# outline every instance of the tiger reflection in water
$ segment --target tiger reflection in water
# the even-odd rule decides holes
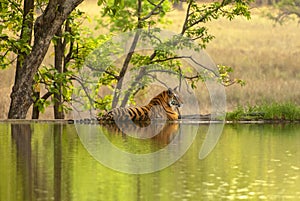
[[[180,115],[177,109],[182,106],[183,102],[179,94],[176,89],[169,88],[151,99],[147,105],[139,107],[117,108],[113,109],[107,113],[102,116],[97,118],[98,122],[104,127],[111,133],[120,133],[143,139],[150,138],[154,140],[159,141],[159,143],[167,144],[175,137],[178,130],[178,123],[167,121],[170,120],[172,121],[180,119]],[[159,121],[164,120],[165,122]]]
[[[151,123],[153,124],[147,125],[147,127],[140,127],[139,125],[135,124],[126,125],[121,123],[122,124],[111,123],[103,124],[101,125],[103,129],[107,130],[108,133],[112,135],[122,135],[123,137],[127,137],[129,136],[140,139],[149,139],[153,140],[159,144],[162,145],[166,145],[170,143],[179,133],[178,131],[179,129],[179,124],[176,122],[166,122],[162,124],[155,122]]]

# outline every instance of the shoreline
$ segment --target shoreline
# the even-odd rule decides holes
[[[276,119],[272,120],[273,119],[263,120],[237,120],[233,121],[225,120],[226,121],[218,120],[210,120],[206,119],[204,120],[200,118],[201,119],[183,119],[176,121],[169,121],[171,122],[183,124],[216,124],[220,123],[220,124],[224,122],[226,124],[300,124],[300,120],[292,120],[294,121],[288,120],[280,120]],[[0,119],[0,123],[22,124],[40,123],[45,124],[43,123],[58,124],[90,124],[85,122],[77,123],[72,119],[51,119],[47,120],[39,119]],[[108,124],[110,123],[112,122],[108,122]]]

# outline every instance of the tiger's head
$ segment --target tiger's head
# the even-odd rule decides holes
[[[183,102],[179,94],[176,89],[177,87],[173,89],[169,88],[167,91],[168,97],[169,98],[168,103],[170,107],[181,107],[183,104]]]
[[[179,94],[176,89],[177,88],[173,89],[170,88],[162,92],[152,99],[146,107],[154,109],[153,110],[150,116],[155,117],[161,117],[159,118],[166,116],[170,120],[177,120],[180,116],[178,108],[182,106],[183,102]],[[156,107],[156,106],[160,106],[161,107]]]

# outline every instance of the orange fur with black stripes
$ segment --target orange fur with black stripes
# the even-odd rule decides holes
[[[137,121],[148,121],[154,119],[161,118],[171,120],[177,120],[179,117],[177,110],[183,103],[177,91],[174,89],[169,88],[169,89],[162,92],[153,98],[151,100],[147,105],[139,107],[117,108],[112,109],[112,110],[97,119],[101,122],[104,121],[124,121],[128,120]]]

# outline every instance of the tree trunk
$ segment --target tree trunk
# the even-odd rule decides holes
[[[64,48],[62,40],[62,31],[60,27],[57,31],[56,35],[57,37],[54,49],[55,49],[55,62],[54,60],[55,66],[55,68],[59,74],[63,73],[63,68]],[[55,93],[54,96],[54,118],[57,119],[64,119],[64,113],[62,109],[62,101],[63,103],[62,96],[62,84],[58,82],[59,83],[55,83],[58,93]]]
[[[31,52],[25,59],[22,66],[16,74],[15,81],[12,91],[11,96],[11,102],[8,117],[10,119],[24,119],[29,109],[33,102],[32,95],[33,91],[32,88],[33,82],[33,77],[36,73],[39,67],[43,60],[48,49],[52,38],[57,31],[68,16],[83,0],[51,0],[43,14],[37,18],[34,27],[34,43]]]
[[[120,96],[122,91],[123,79],[127,71],[131,60],[137,45],[141,34],[140,28],[141,30],[143,27],[143,23],[144,19],[142,19],[142,0],[138,0],[137,15],[138,19],[137,26],[137,30],[134,36],[133,41],[128,52],[123,64],[122,68],[119,74],[117,82],[117,85],[115,89],[113,98],[112,103],[112,108],[115,108],[119,102]]]
[[[24,11],[23,14],[22,27],[20,37],[20,39],[25,40],[27,44],[31,45],[32,34],[33,30],[33,18],[34,4],[34,0],[25,0],[23,6],[24,4],[23,11]],[[26,55],[24,52],[19,52],[17,56],[16,72],[16,76],[20,76],[21,68]]]
[[[33,18],[34,4],[34,0],[26,0],[24,1],[23,14],[22,28],[21,30],[20,39],[25,40],[30,46],[31,44],[33,28]],[[17,58],[16,67],[15,80],[14,85],[18,84],[17,83],[17,80],[21,78],[22,76],[22,67],[24,60],[24,58],[25,60],[27,55],[25,53],[19,52]]]
[[[133,55],[136,47],[138,43],[140,36],[140,31],[141,30],[137,30],[134,36],[133,41],[130,47],[129,52],[128,52],[124,62],[121,70],[118,77],[119,77],[117,84],[112,102],[112,108],[115,108],[117,105],[119,101],[122,89],[123,81],[123,79],[126,73]],[[138,25],[138,27],[139,29],[142,28],[141,25]]]
[[[35,119],[39,119],[39,116],[40,112],[38,106],[34,105],[33,106],[32,113],[32,117],[30,118]],[[34,90],[33,95],[34,99],[36,100],[40,99],[40,91]]]
[[[120,107],[125,107],[128,101],[131,94],[135,91],[135,87],[137,87],[137,86],[145,75],[146,71],[146,66],[144,66],[139,69],[140,70],[138,75],[136,76],[134,81],[132,82],[130,87],[126,92],[123,99]],[[150,61],[151,61],[156,57],[156,53],[158,52],[154,51],[150,57]],[[136,93],[138,90],[140,89],[136,89]]]

